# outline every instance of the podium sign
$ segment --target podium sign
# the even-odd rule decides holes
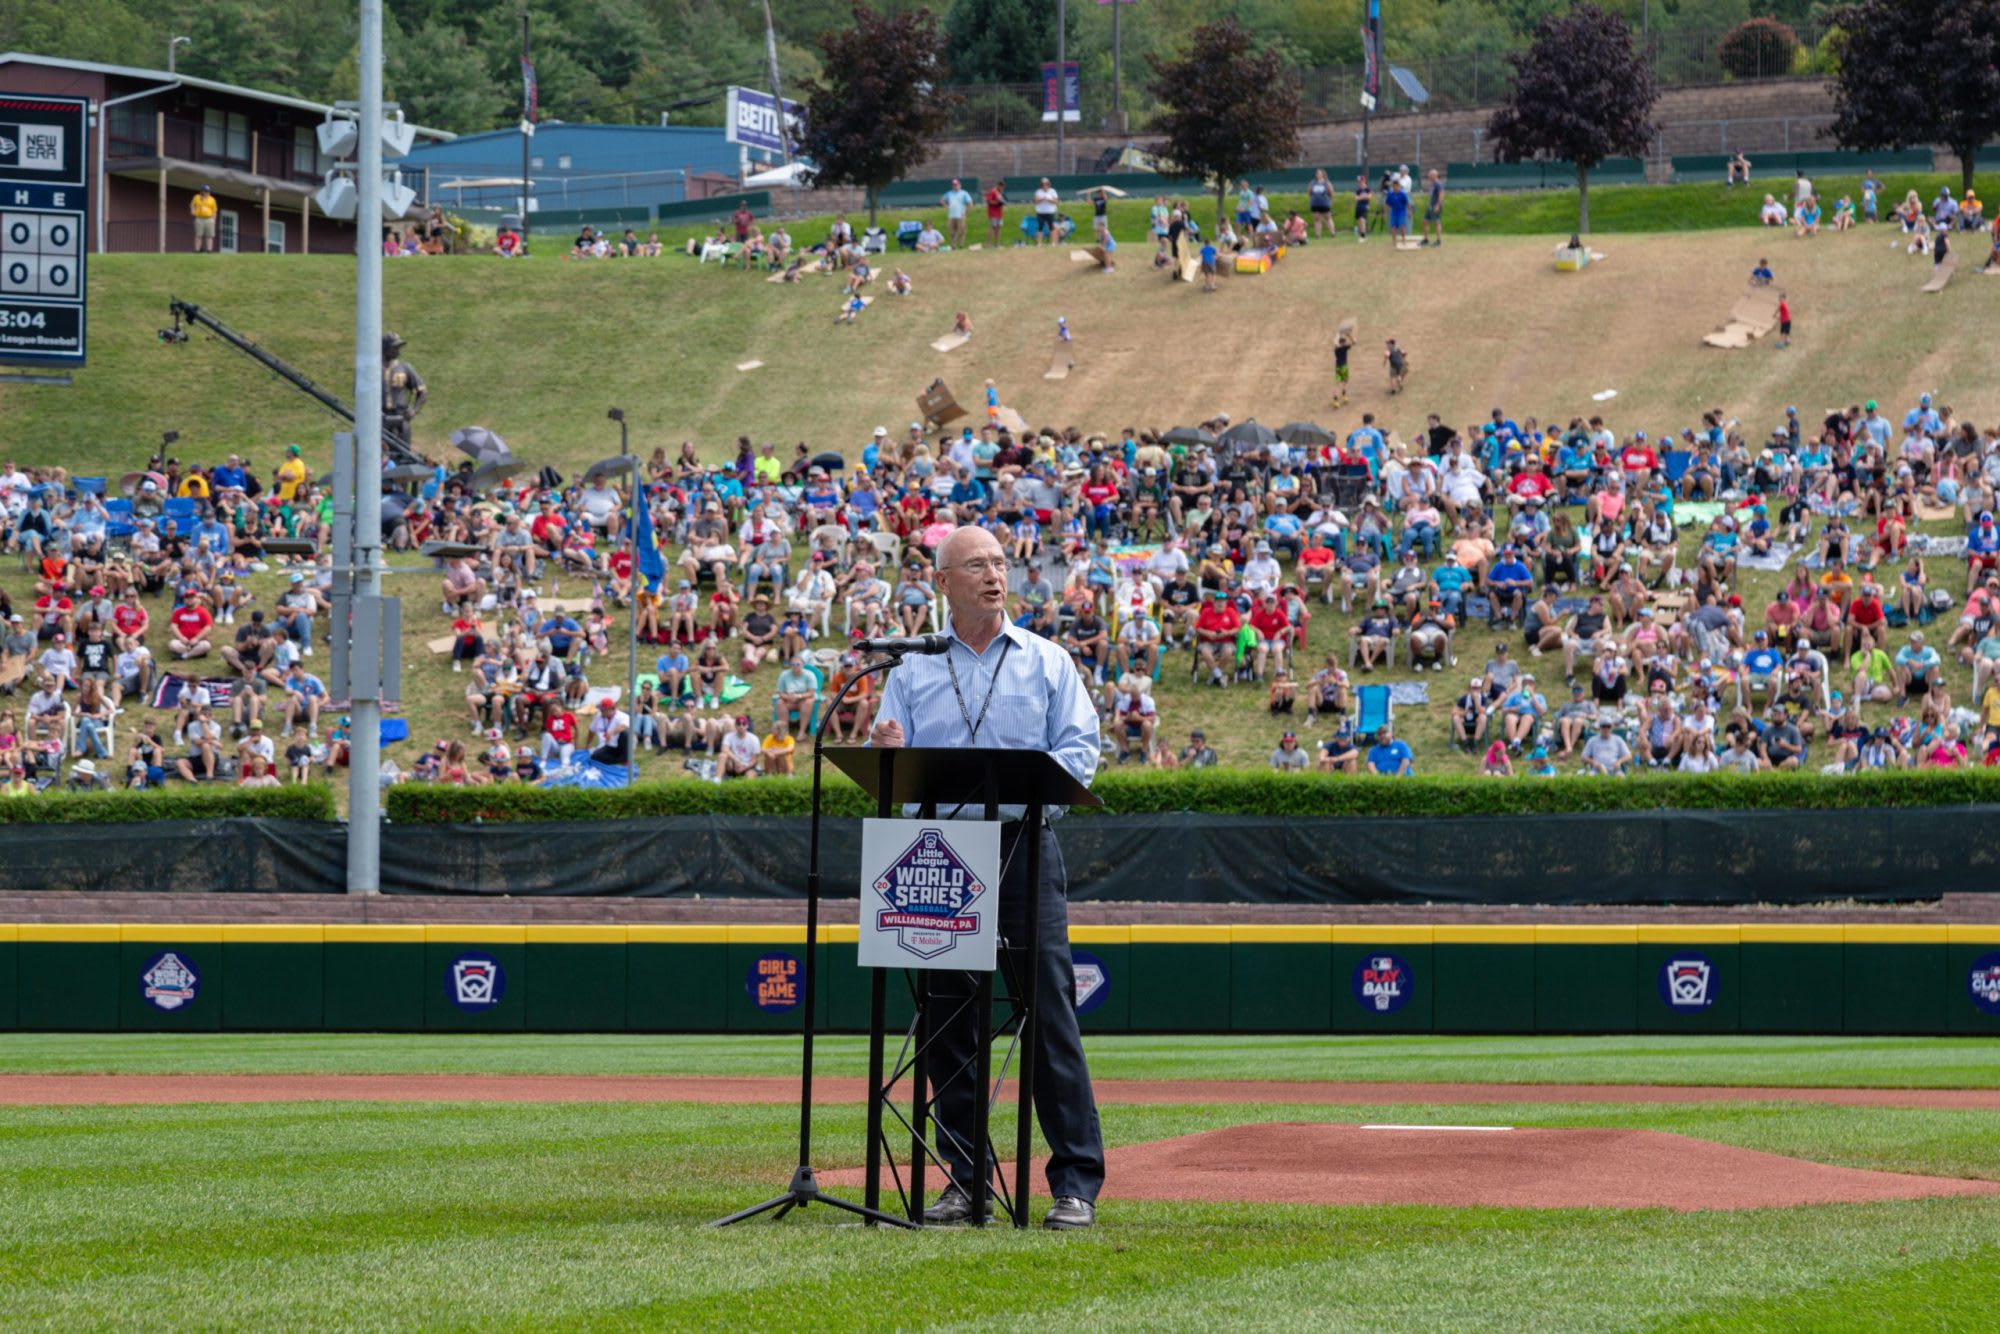
[[[962,820],[872,819],[863,822],[858,963],[863,967],[991,971],[995,968],[1000,864],[998,822]]]

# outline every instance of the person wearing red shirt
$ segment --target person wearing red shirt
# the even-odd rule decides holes
[[[1264,678],[1268,661],[1275,656],[1280,666],[1284,664],[1286,651],[1292,641],[1293,629],[1285,609],[1280,604],[1275,594],[1266,593],[1250,614],[1250,623],[1257,633],[1258,639],[1255,662],[1255,673],[1260,680]]]
[[[150,622],[149,614],[139,602],[137,589],[128,589],[124,598],[113,608],[112,621],[115,642],[120,651],[126,651],[142,645]]]
[[[190,594],[187,601],[172,611],[169,616],[172,632],[169,641],[169,649],[176,660],[184,660],[206,656],[211,650],[209,635],[215,619],[201,603],[201,594]]]
[[[565,766],[570,763],[576,741],[576,718],[569,709],[556,705],[547,712],[539,747],[539,758],[545,767],[554,756],[558,763]]]
[[[1506,487],[1510,494],[1525,499],[1545,499],[1552,495],[1555,489],[1554,485],[1542,468],[1540,460],[1531,457],[1527,468],[1510,479]]]
[[[984,191],[984,200],[989,228],[987,242],[988,248],[997,248],[1001,243],[1006,201],[1003,183],[997,182]]]
[[[36,635],[38,641],[46,643],[59,633],[73,638],[74,626],[74,604],[72,599],[58,587],[37,597],[34,605],[38,619]]]
[[[1642,485],[1658,467],[1658,457],[1641,436],[1625,447],[1620,453],[1620,466],[1627,475],[1628,482]]]
[[[552,499],[545,498],[539,503],[538,512],[530,524],[530,535],[538,546],[547,553],[553,555],[560,552],[567,529],[567,522],[556,508]]]
[[[718,585],[710,599],[713,618],[712,637],[718,640],[728,637],[734,626],[738,600],[735,591],[726,582]]]
[[[1196,634],[1199,665],[1209,671],[1212,683],[1225,686],[1234,667],[1234,648],[1242,620],[1236,608],[1225,592],[1217,590],[1212,599],[1199,613],[1196,620]],[[1230,673],[1222,671],[1222,661],[1229,659]]]

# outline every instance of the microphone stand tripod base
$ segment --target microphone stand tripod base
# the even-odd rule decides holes
[[[850,1212],[872,1222],[913,1230],[920,1230],[918,1224],[908,1219],[822,1193],[817,1185],[815,1171],[811,1166],[802,1164],[796,1168],[787,1191],[780,1196],[711,1222],[708,1226],[712,1228],[725,1227],[776,1209],[775,1218],[781,1219],[794,1208],[803,1208],[813,1204],[821,1204]]]

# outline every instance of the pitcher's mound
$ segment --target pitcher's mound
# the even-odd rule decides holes
[[[1247,1125],[1111,1150],[1106,1195],[1115,1198],[1328,1204],[1425,1204],[1450,1206],[1732,1209],[2000,1193],[2000,1183],[1841,1168],[1654,1131],[1589,1128],[1482,1129],[1380,1128],[1328,1123],[1273,1123]]]
[[[1378,1126],[1324,1123],[1262,1123],[1109,1150],[1104,1198],[1339,1205],[1418,1204],[1453,1207],[1743,1209],[2000,1193],[2000,1182],[1840,1168],[1661,1132],[1624,1129]],[[860,1168],[822,1173],[824,1185],[861,1185]],[[1043,1164],[1035,1163],[1032,1176],[1040,1188]]]

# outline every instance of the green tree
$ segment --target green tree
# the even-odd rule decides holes
[[[442,21],[431,21],[388,47],[385,53],[385,82],[389,96],[401,104],[406,120],[463,134],[483,131],[512,121],[518,106],[518,91],[511,95],[494,81],[487,65],[462,30]]]
[[[944,36],[934,15],[927,9],[886,17],[857,2],[850,27],[829,31],[819,38],[825,75],[804,82],[799,93],[806,106],[800,155],[813,164],[805,183],[857,186],[866,192],[870,223],[875,222],[879,190],[907,174],[930,155],[934,141],[948,125],[956,97],[944,92]]]
[[[65,3],[51,3],[47,0],[0,0],[0,49],[152,68],[162,62],[167,38],[162,17],[141,15],[121,0],[69,0]]]
[[[1509,57],[1515,80],[1508,100],[1488,122],[1497,160],[1511,162],[1544,157],[1573,163],[1579,179],[1579,234],[1589,231],[1588,184],[1590,170],[1610,156],[1645,154],[1656,128],[1650,118],[1656,95],[1650,65],[1634,47],[1631,30],[1622,18],[1582,2],[1566,15],[1541,19],[1532,47]]]
[[[1836,118],[1831,134],[1843,148],[1862,151],[1939,143],[1950,149],[1960,160],[1963,190],[1971,191],[1978,151],[2000,135],[2000,0],[1867,0],[1838,10],[1834,19],[1844,34],[1844,52],[1835,85]]]
[[[1149,55],[1152,94],[1164,109],[1151,126],[1162,138],[1153,150],[1181,172],[1210,179],[1216,192],[1218,230],[1223,215],[1225,194],[1235,179],[1251,172],[1289,166],[1299,154],[1299,86],[1275,51],[1254,52],[1249,32],[1230,18],[1196,28],[1185,55],[1175,60]]]
[[[955,84],[1032,83],[1040,81],[1042,62],[1055,60],[1057,7],[1053,0],[953,0],[944,22],[948,38],[946,57],[950,80]],[[1068,8],[1066,43],[1070,59],[1078,56],[1078,2]]]

